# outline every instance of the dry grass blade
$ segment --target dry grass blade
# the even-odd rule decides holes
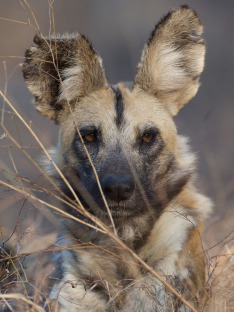
[[[11,19],[0,17],[0,20],[2,20],[16,23],[26,25],[28,26],[28,23],[21,21]]]
[[[29,131],[36,141],[41,148],[43,152],[44,152],[46,156],[50,161],[65,183],[80,206],[82,210],[85,210],[79,200],[76,194],[71,186],[56,164],[55,163],[45,148],[35,133],[18,112],[6,97],[2,92],[3,91],[0,91],[0,95],[9,106],[14,112],[16,115],[21,121]]]
[[[39,306],[35,303],[31,301],[26,298],[21,294],[20,293],[16,293],[14,294],[0,294],[0,299],[5,300],[10,299],[22,301],[28,304],[29,305],[31,305],[35,310],[36,311],[41,312],[45,312],[45,310],[41,307]]]
[[[65,217],[69,218],[73,220],[83,224],[89,227],[106,234],[106,232],[80,219],[75,217],[72,215],[60,209],[55,206],[48,203],[30,194],[30,193],[20,189],[3,181],[0,180],[0,184],[4,186],[14,190],[24,195],[25,196],[37,201],[42,204],[54,210]]]
[[[22,147],[11,135],[5,126],[3,124],[1,125],[5,132],[8,138],[16,145],[18,149],[22,151],[24,154],[29,160],[38,170],[51,184],[59,193],[61,195],[67,200],[67,202],[61,198],[51,193],[51,195],[62,201],[67,204],[71,207],[76,210],[78,209],[77,206],[74,205],[74,201],[73,201],[65,194],[62,191],[50,177],[45,173],[34,159],[25,151],[25,147]],[[46,191],[45,188],[44,191]]]

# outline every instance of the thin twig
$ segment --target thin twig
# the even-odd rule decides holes
[[[24,22],[12,19],[0,17],[0,21],[1,20],[12,22],[21,24],[29,26],[30,25],[26,22]]]
[[[45,173],[37,163],[24,149],[24,147],[19,144],[11,135],[7,129],[4,125],[1,125],[7,135],[10,139],[24,154],[39,171],[47,180],[47,181],[51,183],[54,188],[63,196],[65,197],[67,201],[66,201],[61,198],[59,199],[55,194],[51,193],[51,195],[55,196],[55,197],[76,210],[78,209],[77,206],[74,205],[74,201],[63,192],[62,191],[52,179]],[[70,204],[67,202],[68,200],[70,203]]]
[[[34,138],[45,154],[46,156],[50,161],[69,189],[77,202],[79,203],[81,210],[83,210],[85,214],[86,212],[86,210],[85,209],[78,198],[77,195],[66,178],[53,160],[35,133],[32,129],[26,122],[14,107],[9,101],[4,94],[0,90],[0,96],[2,96],[5,102],[9,105],[16,115],[21,121],[29,131]]]
[[[5,186],[18,192],[24,195],[25,196],[37,201],[42,204],[58,212],[59,212],[59,214],[63,215],[66,217],[83,224],[94,229],[103,233],[106,234],[105,230],[102,230],[72,215],[57,207],[42,200],[34,196],[29,193],[14,186],[1,180],[0,179],[0,184]]]
[[[25,298],[22,294],[18,293],[13,293],[15,294],[0,294],[0,299],[4,300],[9,299],[20,300],[30,305],[39,312],[44,312],[44,309],[40,307],[40,306],[29,300]]]

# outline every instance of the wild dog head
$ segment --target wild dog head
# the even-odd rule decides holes
[[[133,84],[120,83],[112,86],[108,83],[102,61],[86,38],[78,34],[48,39],[37,36],[34,38],[35,46],[27,50],[24,68],[24,75],[28,88],[35,96],[35,105],[38,111],[56,122],[60,126],[59,141],[56,154],[58,165],[70,181],[88,209],[95,213],[106,215],[106,210],[103,201],[87,151],[97,172],[103,192],[113,215],[117,220],[119,216],[133,216],[149,213],[153,218],[159,215],[167,203],[177,196],[188,182],[192,173],[190,168],[181,159],[177,133],[173,118],[188,101],[195,96],[199,87],[199,77],[203,69],[205,49],[202,36],[203,28],[196,14],[187,7],[170,13],[159,22],[145,45]],[[62,182],[61,186],[67,191]]]

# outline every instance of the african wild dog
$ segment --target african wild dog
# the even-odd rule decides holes
[[[38,111],[55,121],[60,127],[58,148],[54,152],[54,159],[75,190],[86,209],[110,226],[110,220],[96,181],[94,173],[81,140],[81,136],[95,167],[119,237],[195,306],[199,304],[200,296],[204,286],[205,263],[201,240],[203,224],[211,209],[211,202],[198,192],[194,184],[194,157],[189,150],[186,138],[178,135],[173,118],[188,101],[195,96],[199,87],[199,78],[204,66],[205,45],[201,37],[203,28],[196,14],[184,5],[179,10],[169,13],[156,26],[144,48],[135,79],[133,84],[122,83],[112,86],[108,84],[102,62],[90,43],[85,37],[78,34],[50,39],[46,39],[36,36],[34,40],[35,46],[27,50],[24,68],[24,75],[28,88],[35,96],[35,104]],[[187,311],[186,307],[168,292],[158,280],[140,266],[127,251],[120,248],[110,237],[66,218],[63,223],[63,244],[74,245],[89,243],[93,244],[90,248],[67,250],[63,252],[63,273],[61,281],[56,284],[51,293],[51,298],[55,300],[59,311]],[[74,198],[60,176],[54,171],[54,176],[63,192]],[[77,211],[64,207],[70,213],[77,215]]]

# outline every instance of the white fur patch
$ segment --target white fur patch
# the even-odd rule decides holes
[[[126,241],[131,240],[129,241],[133,240],[136,234],[135,231],[132,226],[128,225],[130,226],[126,226],[123,228],[122,239],[122,240]]]
[[[60,86],[60,95],[58,99],[58,102],[63,100],[70,101],[74,99],[80,95],[80,91],[82,86],[83,77],[82,70],[82,65],[79,64],[69,68],[64,69],[61,76],[65,77],[64,81],[63,82]]]
[[[196,155],[192,152],[191,152],[189,144],[189,140],[187,137],[180,135],[177,136],[178,146],[177,157],[177,161],[182,167],[189,168],[194,168],[196,160]]]
[[[152,64],[153,71],[152,75],[154,76],[155,80],[155,84],[158,86],[159,90],[164,90],[168,92],[181,88],[184,84],[187,77],[187,73],[185,72],[184,67],[182,63],[185,55],[181,52],[170,46],[160,46],[159,52],[153,55]]]
[[[86,290],[85,285],[85,281],[79,280],[73,275],[67,272],[64,276],[63,280],[56,284],[53,288],[50,295],[50,299],[58,301],[60,308],[62,312],[75,312],[79,311],[88,312],[95,312],[104,310],[106,303],[99,295],[94,292],[90,290]]]
[[[173,203],[167,207],[155,225],[147,242],[142,249],[140,255],[144,259],[149,259],[148,262],[154,264],[156,263],[156,269],[161,271],[167,275],[176,275],[176,268],[175,263],[178,258],[179,254],[183,247],[183,245],[187,238],[188,230],[196,225],[196,223],[192,217],[186,214],[186,209],[178,204]]]

